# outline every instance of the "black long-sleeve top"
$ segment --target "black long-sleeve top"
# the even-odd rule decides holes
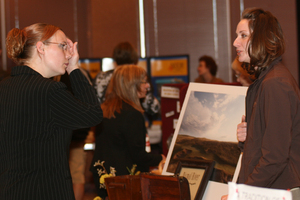
[[[127,166],[130,170],[134,163],[137,165],[137,170],[144,172],[148,172],[150,166],[157,166],[162,159],[161,155],[157,154],[150,154],[145,151],[145,145],[146,129],[143,114],[135,109],[124,101],[122,105],[121,113],[115,112],[115,118],[108,119],[103,117],[103,121],[96,127],[96,147],[91,169],[95,173],[97,173],[96,169],[92,165],[99,160],[101,161],[105,161],[104,166],[109,174],[110,167],[114,167],[116,170],[116,175],[128,175]]]
[[[68,152],[72,130],[97,125],[102,119],[102,111],[98,102],[95,92],[79,69],[75,70],[70,74],[70,78],[74,95],[67,91],[65,84],[45,78],[40,74],[27,66],[17,66],[12,69],[11,77],[0,82],[0,199],[13,200],[21,200],[25,199],[36,200],[44,199],[55,200],[63,200],[74,199],[71,179],[68,162]]]

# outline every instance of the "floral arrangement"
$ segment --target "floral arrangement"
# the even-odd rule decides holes
[[[106,189],[105,180],[105,178],[110,177],[112,177],[116,176],[116,171],[114,167],[110,167],[110,173],[107,172],[104,166],[105,161],[100,162],[100,160],[99,159],[96,163],[95,161],[94,167],[96,167],[100,166],[100,170],[98,167],[97,170],[100,178],[99,180],[100,184],[100,188],[102,188]],[[137,165],[135,163],[130,170],[127,166],[127,169],[129,173],[129,175],[139,175],[140,173],[140,171],[135,172],[136,170]],[[102,198],[98,196],[93,199],[94,200],[102,200]]]
[[[138,165],[134,164],[131,169],[130,171],[128,167],[127,168],[127,169],[129,173],[129,175],[139,175],[140,173],[140,171],[135,172],[137,166]]]
[[[116,172],[115,168],[111,167],[110,168],[110,173],[108,174],[104,166],[105,161],[100,162],[100,161],[99,159],[96,163],[95,161],[94,167],[100,166],[102,168],[98,169],[97,167],[98,174],[100,178],[99,180],[100,184],[100,188],[102,188],[106,189],[105,181],[104,179],[108,177],[116,176]]]

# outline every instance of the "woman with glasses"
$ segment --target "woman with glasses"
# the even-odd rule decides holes
[[[18,66],[12,67],[11,76],[0,83],[0,199],[23,199],[38,200],[42,199],[73,200],[74,196],[68,162],[69,148],[72,130],[94,126],[102,120],[102,111],[93,88],[79,69],[77,64],[79,57],[76,44],[69,40],[61,29],[52,25],[37,23],[20,30],[15,28],[8,33],[6,41],[7,54]],[[51,77],[64,74],[66,70],[70,77],[74,94],[69,93],[65,84],[53,81]]]
[[[146,145],[146,132],[145,121],[143,115],[144,110],[141,106],[139,99],[145,97],[150,86],[147,80],[147,75],[144,69],[135,65],[123,65],[122,67],[118,67],[113,74],[109,85],[108,86],[104,103],[100,104],[103,110],[103,120],[96,128],[96,147],[91,169],[93,173],[95,183],[98,189],[98,195],[103,198],[107,195],[105,189],[100,189],[99,178],[97,168],[92,165],[99,160],[105,162],[104,165],[108,174],[110,171],[110,166],[116,169],[116,175],[129,175],[128,169],[131,169],[135,163],[137,166],[137,171],[144,172],[148,172],[150,166],[157,166],[161,161],[166,159],[163,155],[147,153],[145,149]]]

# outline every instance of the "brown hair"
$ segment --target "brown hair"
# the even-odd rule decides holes
[[[140,101],[138,97],[138,91],[140,91],[140,86],[141,84],[147,76],[146,71],[142,68],[138,66],[134,65],[124,65],[119,67],[115,70],[108,87],[106,93],[104,102],[101,106],[103,111],[103,117],[108,118],[115,117],[114,113],[116,112],[120,113],[122,108],[122,101],[126,102],[134,108],[142,113],[144,112],[141,106]]]
[[[6,45],[7,53],[8,57],[14,61],[17,64],[23,65],[25,63],[32,57],[32,53],[35,46],[38,41],[42,41],[42,42],[46,41],[55,34],[57,30],[61,30],[59,27],[52,25],[41,23],[37,23],[32,25],[31,25],[21,30],[17,28],[13,28],[8,34],[6,40]]]
[[[206,63],[206,67],[209,69],[210,73],[214,76],[216,76],[217,71],[218,67],[215,61],[212,57],[205,55],[203,57],[202,55],[199,59],[199,63],[200,61],[204,61]]]
[[[121,43],[120,43],[114,48],[113,53],[113,58],[114,60],[117,64],[118,65],[132,64],[136,65],[138,62],[138,56],[136,51],[133,47],[129,42],[123,42]]]
[[[255,73],[256,77],[277,58],[283,54],[285,50],[285,43],[282,29],[276,17],[273,16],[269,11],[265,11],[261,9],[257,8],[250,8],[243,11],[242,19],[247,19],[249,22],[250,37],[248,42],[249,44],[248,48],[248,52],[250,59],[250,64],[245,64],[244,66],[250,74]],[[253,69],[257,66],[257,70]]]

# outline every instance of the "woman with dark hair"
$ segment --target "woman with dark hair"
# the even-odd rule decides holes
[[[144,110],[141,106],[139,99],[145,97],[149,84],[147,81],[147,75],[144,69],[135,65],[124,65],[118,68],[114,72],[106,93],[106,99],[102,105],[104,120],[96,128],[96,147],[91,169],[93,173],[95,183],[98,189],[98,195],[103,198],[107,195],[105,190],[99,188],[99,176],[97,171],[93,164],[99,160],[101,161],[105,161],[105,167],[107,172],[110,172],[110,167],[114,167],[116,171],[116,175],[129,175],[127,168],[131,169],[131,168],[135,163],[137,166],[137,170],[141,172],[148,172],[150,166],[157,166],[161,161],[165,159],[163,155],[147,153],[145,149],[146,141],[146,129],[143,114]]]
[[[139,58],[136,51],[133,47],[129,42],[121,42],[114,48],[113,53],[113,58],[116,63],[117,67],[118,66],[126,64],[137,64]]]
[[[215,61],[212,57],[206,55],[199,57],[199,65],[197,69],[198,71],[199,76],[196,78],[194,82],[203,83],[223,83],[223,80],[219,78],[216,78],[217,69],[218,69],[217,65]]]
[[[237,53],[240,61],[246,63],[248,72],[255,75],[257,79],[248,88],[246,99],[246,117],[241,124],[238,125],[238,135],[243,152],[241,168],[238,182],[250,185],[264,187],[282,189],[290,189],[300,187],[300,94],[298,85],[289,71],[281,62],[285,47],[284,36],[280,25],[278,21],[270,12],[255,8],[244,10],[241,20],[236,29],[237,37],[233,44],[236,48]],[[247,129],[243,133],[239,131],[243,129]],[[299,196],[294,198],[299,199]]]
[[[62,30],[58,27],[47,24],[37,23],[22,29],[14,28],[7,35],[6,43],[7,55],[19,65],[13,67],[9,78],[0,81],[0,199],[23,199],[38,200],[42,199],[55,200],[74,200],[74,195],[68,161],[69,151],[68,151],[72,135],[72,130],[94,126],[102,120],[102,111],[93,88],[78,68],[78,57],[77,44],[68,39]],[[56,82],[50,78],[59,75],[63,75],[66,71],[70,76],[74,95],[67,91],[66,85],[60,82]]]

